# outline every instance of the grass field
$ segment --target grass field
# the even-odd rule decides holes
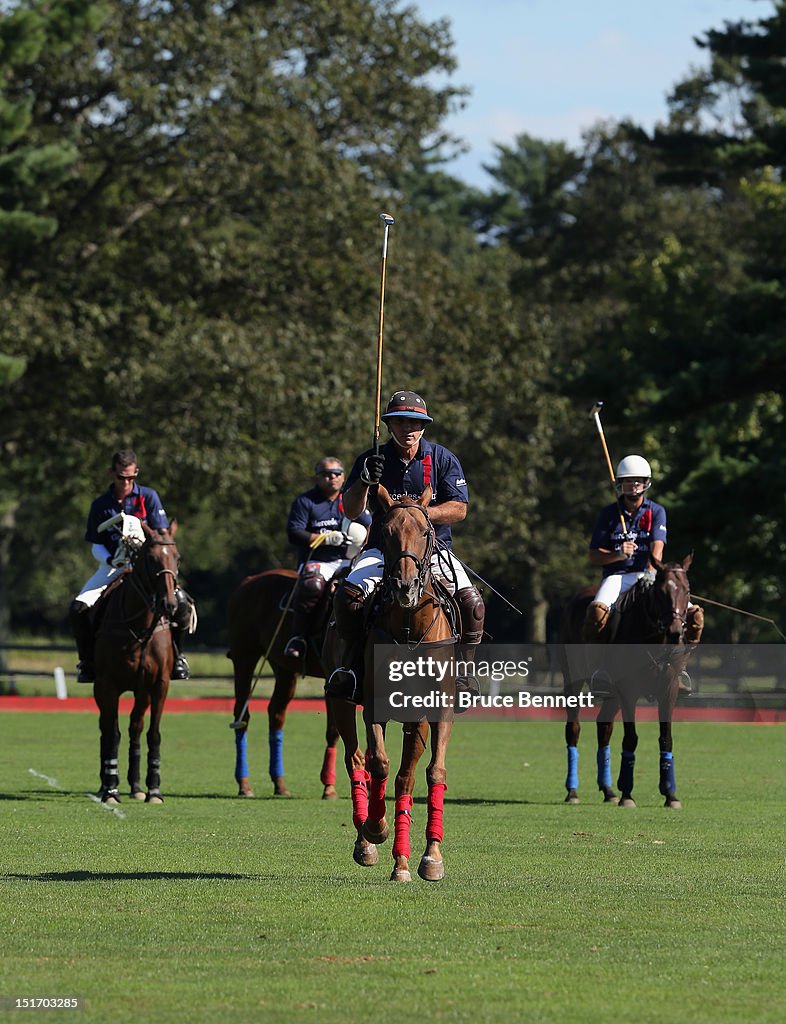
[[[98,786],[98,728],[93,714],[0,714],[3,819],[0,996],[82,997],[86,1009],[47,1013],[86,1022],[398,1022],[413,1020],[504,1022],[781,1022],[784,1016],[785,890],[784,728],[780,727],[684,723],[675,727],[675,759],[682,812],[666,811],[657,792],[657,727],[641,725],[634,811],[600,804],[594,786],[592,728],[582,737],[581,805],[563,805],[565,761],[561,724],[459,721],[449,750],[444,883],[390,884],[390,844],[381,847],[381,865],[367,870],[353,865],[350,801],[321,802],[319,777],[324,719],[307,713],[289,716],[284,757],[293,800],[267,798],[265,720],[256,715],[249,739],[256,801],[234,798],[232,735],[221,715],[171,715],[163,721],[162,808],[122,800],[121,817],[87,798]],[[416,792],[413,855],[422,853],[425,787],[422,772]],[[121,774],[125,776],[125,739],[121,748]]]

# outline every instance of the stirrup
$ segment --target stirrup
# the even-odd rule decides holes
[[[592,672],[589,683],[589,689],[593,694],[601,699],[610,695],[613,691],[613,684],[610,676],[605,670],[599,669]]]
[[[358,684],[356,675],[353,669],[340,666],[334,670],[326,681],[324,689],[325,696],[345,700],[351,703],[360,703],[357,696]]]
[[[301,636],[293,636],[287,643],[283,652],[284,656],[293,658],[298,660],[302,660],[306,657],[307,649],[306,640]]]
[[[95,670],[93,666],[86,662],[79,662],[77,666],[77,683],[95,683]]]
[[[692,693],[692,681],[690,676],[686,670],[682,670],[679,674],[678,678],[679,682],[679,686],[678,688],[679,692],[687,696]]]
[[[171,674],[171,679],[176,680],[186,680],[190,678],[190,668],[185,655],[179,654],[174,662]]]

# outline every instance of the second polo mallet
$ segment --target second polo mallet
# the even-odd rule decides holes
[[[383,339],[385,289],[388,240],[389,229],[395,222],[393,216],[382,212],[379,216],[384,225],[384,230],[382,247],[378,334],[377,353],[376,386],[374,431],[372,444],[375,454],[379,454],[380,442],[380,422],[382,367]]]

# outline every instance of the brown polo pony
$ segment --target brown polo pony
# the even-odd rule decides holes
[[[274,569],[245,578],[230,598],[228,608],[229,657],[232,661],[234,673],[234,720],[245,724],[235,730],[236,755],[235,774],[239,797],[254,797],[254,792],[250,782],[247,751],[247,730],[251,715],[247,704],[257,666],[265,653],[276,680],[268,706],[269,770],[275,796],[291,796],[284,778],[283,755],[283,731],[288,706],[294,697],[298,679],[301,674],[323,679],[325,675],[318,650],[309,642],[305,665],[285,655],[284,648],[292,632],[292,609],[285,613],[292,589],[298,578],[298,573],[287,569]],[[326,733],[326,745],[320,778],[323,786],[323,799],[336,799],[335,761],[339,734],[328,710]],[[327,618],[327,604],[315,613]],[[328,583],[325,594],[333,593]]]
[[[133,558],[132,567],[107,589],[97,616],[94,697],[99,710],[101,801],[111,805],[119,802],[118,750],[120,737],[118,708],[120,693],[133,690],[134,703],[130,718],[128,781],[132,798],[158,804],[163,802],[160,787],[160,722],[168,692],[174,658],[170,620],[177,603],[175,593],[180,558],[175,541],[177,522],[173,521],[168,529],[153,530],[143,523],[146,542]],[[148,754],[145,796],[140,782],[141,762],[141,734],[148,707],[150,711],[150,723],[147,735]]]
[[[374,644],[398,644],[414,654],[452,653],[457,642],[456,615],[444,591],[440,592],[431,575],[431,560],[436,538],[427,510],[433,493],[429,485],[419,500],[403,499],[395,502],[382,485],[378,486],[377,501],[384,513],[381,544],[385,565],[371,630],[365,644],[363,696],[366,751],[360,750],[354,704],[330,697],[345,749],[345,762],[352,786],[353,823],[358,831],[352,858],[364,867],[378,863],[377,846],[385,842],[390,831],[386,815],[385,795],[390,763],[385,747],[385,721],[373,721]],[[425,749],[430,732],[431,758],[426,771],[428,789],[426,833],[426,847],[416,873],[427,881],[440,881],[446,872],[440,846],[444,836],[443,808],[446,785],[446,754],[453,723],[452,708],[438,721],[429,722],[425,717],[404,724],[400,766],[395,779],[395,807],[392,881],[407,882],[412,880],[409,864],[411,815],[416,767]]]
[[[592,683],[589,688],[603,696],[597,717],[598,761],[598,787],[606,801],[628,807],[636,807],[632,796],[635,756],[638,740],[635,723],[636,704],[643,698],[657,702],[659,712],[660,792],[665,798],[664,806],[679,810],[681,803],[677,797],[673,755],[672,718],[679,694],[680,676],[694,647],[684,642],[690,592],[688,571],[692,563],[692,553],[680,563],[662,563],[652,559],[657,574],[651,583],[640,581],[616,602],[605,632],[605,643],[615,645],[641,645],[641,657],[609,658],[609,664],[620,666],[620,676],[613,668],[605,681]],[[568,708],[565,733],[568,750],[567,803],[578,803],[577,746],[580,730],[578,709]],[[584,612],[594,593],[591,589],[578,595],[568,604],[563,637],[567,644],[580,644]],[[624,731],[620,771],[617,784],[622,793],[618,799],[611,786],[609,745],[615,716],[619,711],[622,717]],[[574,677],[564,664],[565,695],[579,694],[586,679]],[[635,661],[637,670],[628,667]]]

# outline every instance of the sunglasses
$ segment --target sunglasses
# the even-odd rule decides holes
[[[126,482],[135,480],[138,474],[128,475],[124,475],[119,473],[115,473],[115,476],[118,480]]]
[[[343,469],[339,470],[329,470],[321,471],[318,475],[326,478],[335,477],[343,475],[344,471]]]

